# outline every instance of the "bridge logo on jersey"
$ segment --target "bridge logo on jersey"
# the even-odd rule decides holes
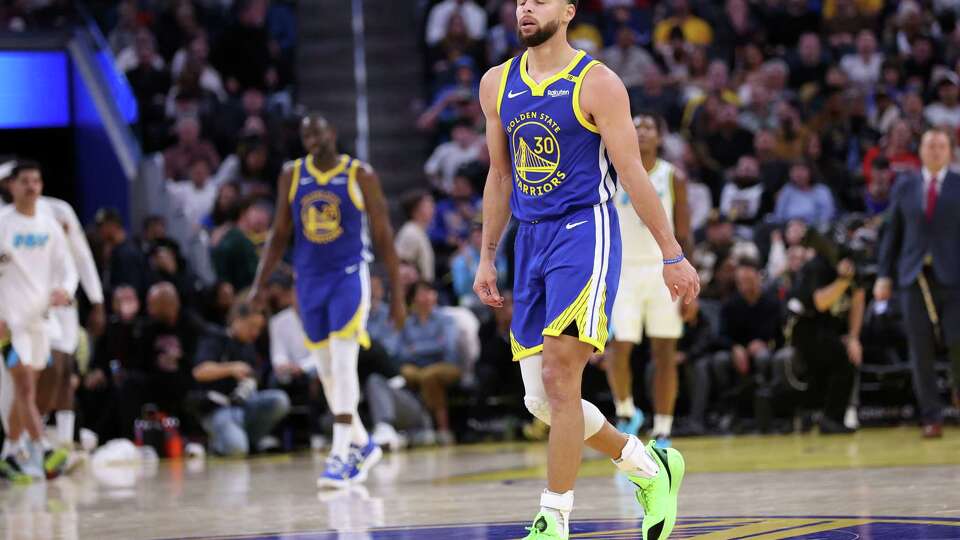
[[[316,191],[301,199],[301,219],[304,237],[312,242],[322,244],[330,243],[340,237],[343,233],[341,222],[340,197],[328,191]]]
[[[511,136],[511,147],[517,186],[524,194],[540,197],[551,192],[562,184],[566,174],[557,170],[560,162],[560,146],[556,135],[560,130],[559,125],[545,113],[521,113],[508,124],[507,129]]]

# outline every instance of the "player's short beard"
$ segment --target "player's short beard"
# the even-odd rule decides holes
[[[517,30],[517,34],[520,42],[527,47],[536,47],[541,45],[547,41],[556,34],[560,25],[560,20],[555,20],[540,27],[537,32],[529,36],[524,36],[520,27]]]

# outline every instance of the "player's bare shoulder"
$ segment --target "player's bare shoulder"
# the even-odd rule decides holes
[[[495,66],[488,69],[481,79],[480,86],[480,99],[483,110],[488,114],[498,114],[497,106],[501,84],[505,72],[511,60],[509,60],[499,65]]]
[[[626,88],[619,76],[603,63],[598,62],[591,67],[583,77],[582,86],[579,97],[581,109],[592,117],[594,112],[629,100]]]

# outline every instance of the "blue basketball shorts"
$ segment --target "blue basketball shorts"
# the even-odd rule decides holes
[[[573,335],[602,353],[608,337],[608,326],[620,279],[621,251],[619,223],[612,203],[605,203],[575,211],[561,218],[520,224],[516,237],[515,252],[514,311],[511,328],[512,357],[516,361],[543,352],[543,336]]]
[[[331,337],[355,339],[366,349],[371,345],[366,327],[370,303],[370,281],[367,263],[361,262],[344,269],[315,274],[297,273],[295,286],[299,312],[306,338],[306,344],[309,349],[317,349],[326,347]]]

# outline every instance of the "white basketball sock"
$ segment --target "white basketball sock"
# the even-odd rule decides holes
[[[574,501],[574,492],[571,490],[561,494],[554,493],[548,490],[544,490],[541,496],[541,512],[552,515],[555,519],[562,532],[561,537],[566,539],[569,535],[569,516],[572,510]]]
[[[622,400],[616,401],[615,408],[616,406],[616,416],[620,418],[632,418],[636,413],[636,409],[633,398],[632,396]]]
[[[352,423],[334,423],[333,428],[333,438],[330,455],[340,459],[345,462],[348,458],[349,446],[351,441]]]
[[[354,445],[362,447],[368,444],[370,437],[357,412],[354,412],[352,419],[351,442]]]
[[[65,446],[72,446],[75,426],[75,412],[71,410],[63,410],[61,411],[56,411],[55,415],[58,444]]]
[[[652,433],[655,435],[660,436],[669,437],[672,429],[673,415],[667,415],[655,414]]]
[[[657,475],[659,471],[659,466],[648,453],[646,449],[637,437],[628,434],[628,440],[621,452],[620,458],[613,461],[617,468],[626,473],[647,477],[652,477]]]

